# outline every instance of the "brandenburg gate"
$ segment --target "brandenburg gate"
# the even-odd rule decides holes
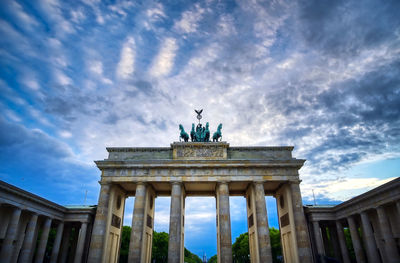
[[[216,196],[217,247],[218,262],[232,263],[232,247],[229,196],[242,196],[246,197],[250,254],[251,262],[272,263],[271,250],[265,196],[270,194],[276,198],[277,203],[282,246],[285,262],[294,263],[305,263],[312,262],[312,255],[306,221],[303,211],[298,170],[302,167],[304,160],[292,158],[293,147],[231,147],[228,143],[220,141],[211,142],[196,140],[196,136],[191,142],[180,133],[185,142],[173,142],[170,147],[138,147],[106,148],[109,154],[107,159],[95,162],[101,171],[101,187],[91,240],[88,263],[113,263],[118,261],[125,201],[127,196],[135,196],[128,262],[151,262],[152,238],[154,222],[155,197],[160,196],[171,196],[168,255],[168,263],[184,263],[184,242],[185,196]]]

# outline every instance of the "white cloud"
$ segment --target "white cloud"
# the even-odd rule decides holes
[[[29,27],[34,26],[38,26],[39,23],[31,16],[29,15],[25,12],[24,11],[21,5],[16,1],[6,1],[8,6],[9,5],[12,8],[14,13],[15,13],[19,20],[23,22],[25,27],[26,26]]]
[[[54,74],[55,79],[58,84],[63,85],[70,85],[72,84],[72,80],[66,75],[62,72],[58,70],[56,70]]]
[[[312,191],[313,189],[317,199],[324,198],[335,200],[345,201],[370,190],[386,183],[392,180],[396,179],[396,177],[381,179],[383,178],[342,178],[335,180],[331,180],[315,183],[305,183],[301,184],[302,194],[303,192],[303,197],[310,199],[312,198]]]
[[[60,130],[62,131],[59,131],[59,135],[64,138],[70,138],[72,137],[72,133],[68,131],[64,130]]]
[[[174,61],[178,47],[176,39],[172,38],[166,38],[163,42],[160,50],[154,62],[153,61],[153,66],[151,70],[151,73],[155,76],[161,76],[169,74],[173,67],[174,63]]]
[[[180,20],[175,22],[174,27],[175,30],[179,33],[183,33],[187,34],[189,33],[193,33],[197,31],[199,25],[198,24],[199,22],[202,18],[203,14],[205,11],[205,9],[199,6],[201,5],[197,4],[195,6],[195,10],[191,11],[192,10],[186,11],[184,12]]]
[[[128,37],[124,44],[123,45],[120,55],[120,60],[117,67],[117,73],[116,71],[117,76],[121,78],[126,79],[130,77],[134,71],[135,55],[135,42],[133,37]]]

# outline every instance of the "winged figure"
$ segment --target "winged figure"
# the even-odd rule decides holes
[[[198,115],[202,115],[201,114],[203,110],[203,109],[199,110],[195,110],[195,111]]]

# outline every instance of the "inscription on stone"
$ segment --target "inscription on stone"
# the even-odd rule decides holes
[[[287,212],[286,214],[280,217],[281,227],[284,227],[290,224],[289,220],[289,216]]]
[[[183,148],[183,147],[177,149],[177,157],[181,158],[190,157],[218,157],[222,158],[224,153],[223,148],[211,147],[187,147]]]
[[[152,217],[149,215],[147,215],[147,227],[152,228]]]
[[[254,221],[253,214],[251,214],[248,219],[248,224],[250,229],[254,224]]]
[[[111,225],[117,228],[120,228],[121,224],[121,218],[114,214],[112,214]]]

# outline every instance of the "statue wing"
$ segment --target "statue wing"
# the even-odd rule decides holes
[[[195,112],[199,115],[202,113],[203,109],[199,110],[195,110]]]

